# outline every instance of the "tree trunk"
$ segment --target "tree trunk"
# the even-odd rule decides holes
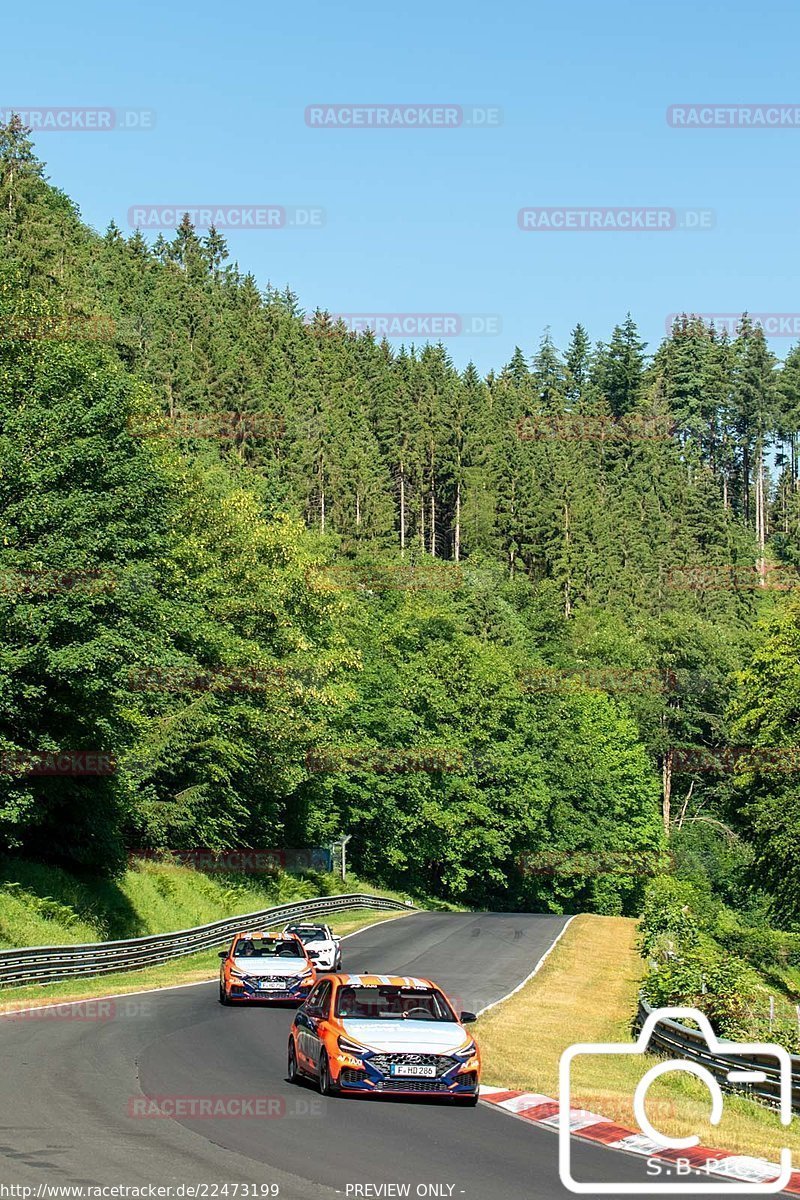
[[[763,452],[760,441],[757,445],[756,477],[755,484],[755,505],[756,537],[758,548],[758,569],[760,584],[763,588],[766,583],[766,566],[765,555],[766,533],[766,514],[764,468]]]
[[[430,552],[432,556],[436,557],[436,517],[435,494],[435,478],[432,471],[431,476],[430,514]]]
[[[401,555],[405,554],[406,534],[406,509],[405,486],[404,465],[401,459],[400,466],[400,474],[399,478],[400,486],[400,541]]]
[[[680,813],[675,823],[678,830],[682,829],[686,816],[694,787],[694,779],[690,785],[687,794],[681,807]]]
[[[568,501],[564,502],[564,533],[566,557],[566,575],[564,589],[564,614],[567,619],[571,614],[571,605],[570,590],[571,584],[569,563],[570,559],[570,537],[569,510]]]
[[[455,562],[460,562],[461,526],[461,484],[459,479],[456,494],[456,512],[455,529],[454,552],[454,558]]]
[[[671,820],[671,797],[672,775],[672,763],[673,751],[669,747],[664,754],[662,770],[663,797],[662,808],[663,823],[666,835],[669,836]]]
[[[749,450],[746,443],[743,449],[742,467],[743,479],[743,493],[745,524],[749,524],[750,508],[750,459]]]

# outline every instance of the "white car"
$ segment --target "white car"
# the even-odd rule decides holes
[[[331,927],[326,924],[310,923],[290,923],[283,930],[284,935],[293,934],[300,938],[316,969],[322,971],[338,971],[342,967],[341,939],[333,933]]]

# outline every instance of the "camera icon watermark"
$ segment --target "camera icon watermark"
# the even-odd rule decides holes
[[[561,1056],[559,1082],[559,1172],[562,1185],[572,1193],[592,1195],[646,1195],[698,1193],[698,1176],[702,1176],[703,1194],[757,1193],[778,1194],[789,1184],[792,1174],[791,1151],[785,1146],[780,1153],[780,1173],[777,1178],[745,1186],[740,1182],[708,1182],[725,1160],[708,1159],[703,1166],[689,1154],[701,1142],[697,1135],[682,1137],[666,1135],[654,1127],[646,1113],[647,1092],[655,1081],[670,1072],[689,1073],[705,1084],[711,1096],[710,1124],[720,1125],[725,1108],[720,1078],[729,1085],[754,1086],[767,1082],[763,1059],[773,1060],[772,1072],[778,1083],[779,1112],[782,1125],[789,1126],[792,1119],[791,1095],[792,1079],[791,1057],[785,1048],[769,1043],[734,1043],[717,1038],[706,1015],[690,1007],[670,1007],[650,1012],[635,1043],[581,1043],[570,1046]],[[649,1181],[634,1182],[581,1181],[573,1177],[572,1134],[577,1127],[570,1101],[573,1062],[583,1056],[645,1056],[656,1028],[662,1021],[693,1020],[706,1042],[705,1062],[676,1058],[658,1062],[643,1074],[633,1096],[633,1110],[641,1132],[640,1142],[646,1147],[655,1170],[648,1169]],[[673,1182],[673,1178],[691,1176],[690,1182]],[[658,1156],[667,1154],[669,1161],[661,1164]]]

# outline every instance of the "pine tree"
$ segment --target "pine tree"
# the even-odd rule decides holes
[[[764,552],[767,536],[767,478],[764,458],[774,423],[776,392],[775,359],[768,348],[761,328],[752,324],[744,313],[734,347],[734,373],[733,404],[735,427],[741,445],[741,471],[743,512],[745,521],[749,523],[751,516],[751,489],[755,490],[754,520],[761,570],[765,571]]]
[[[598,354],[594,366],[593,377],[606,399],[615,418],[623,417],[636,407],[641,397],[644,379],[645,353],[646,344],[639,339],[638,330],[629,312],[622,325],[615,326],[608,347],[603,347]]]
[[[32,200],[37,193],[36,182],[43,178],[43,165],[37,160],[33,151],[33,143],[29,137],[31,130],[24,126],[17,114],[12,114],[8,125],[0,125],[0,211],[2,221],[0,233],[6,243],[10,243],[22,217],[21,207]]]
[[[579,322],[572,331],[569,345],[565,358],[567,377],[567,385],[566,394],[571,405],[578,403],[589,381],[591,369],[591,344],[587,331]]]

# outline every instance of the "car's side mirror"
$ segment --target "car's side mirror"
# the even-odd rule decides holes
[[[229,951],[225,950],[219,952],[218,957],[221,959],[226,959],[228,956],[228,952]]]
[[[462,1011],[459,1018],[461,1024],[465,1024],[474,1022],[478,1019],[475,1013],[468,1011]]]

